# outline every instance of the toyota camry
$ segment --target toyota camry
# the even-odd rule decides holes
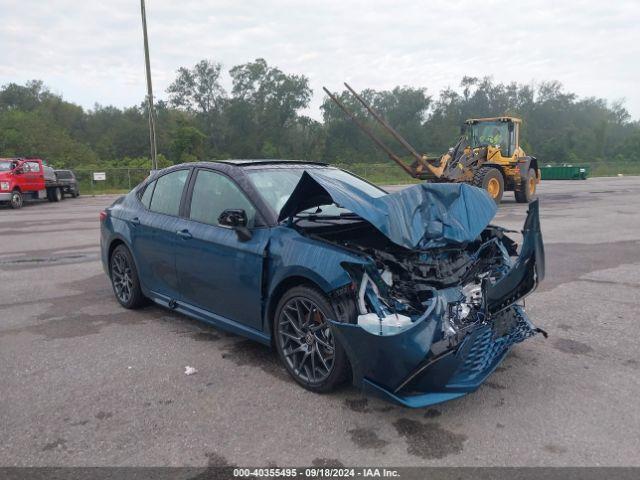
[[[490,224],[498,208],[485,191],[465,184],[415,184],[392,194],[344,170],[320,163],[267,160],[232,160],[183,164],[158,171],[101,213],[102,260],[118,302],[125,308],[136,309],[150,300],[172,310],[274,347],[287,371],[300,385],[314,392],[329,392],[348,380],[365,392],[405,406],[419,407],[449,400],[475,390],[491,374],[515,344],[543,331],[530,323],[522,303],[544,277],[544,253],[536,200],[530,204],[519,247],[504,228]]]

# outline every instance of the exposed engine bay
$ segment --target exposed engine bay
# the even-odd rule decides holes
[[[367,222],[355,219],[328,219],[299,217],[297,227],[313,237],[365,255],[373,261],[370,269],[352,264],[342,264],[354,281],[353,299],[358,307],[357,323],[372,333],[387,335],[403,331],[414,323],[431,315],[441,319],[441,328],[444,337],[452,336],[486,319],[482,293],[483,282],[493,285],[503,278],[512,266],[511,256],[517,256],[517,246],[500,227],[488,226],[477,240],[463,245],[454,245],[426,250],[411,250],[394,244]]]

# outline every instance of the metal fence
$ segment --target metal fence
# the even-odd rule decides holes
[[[117,192],[129,191],[146,178],[150,173],[149,168],[118,168],[114,169],[91,170],[81,169],[75,169],[73,170],[79,183],[81,193],[88,194],[93,194]],[[105,180],[93,180],[95,172],[105,172]]]
[[[73,170],[80,185],[81,192],[86,194],[117,193],[131,190],[149,175],[150,170],[143,168],[117,168],[96,170],[78,169]],[[410,183],[413,181],[407,174],[394,164],[336,164],[336,166],[352,172],[375,183],[384,184]],[[93,180],[95,172],[105,172],[105,180]]]

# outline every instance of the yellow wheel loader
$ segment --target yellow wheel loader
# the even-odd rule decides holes
[[[535,197],[536,187],[540,180],[537,158],[525,154],[519,143],[521,119],[509,116],[486,118],[470,119],[465,122],[462,129],[462,135],[456,145],[439,158],[431,158],[420,154],[399,134],[392,128],[380,114],[371,108],[361,96],[345,83],[346,87],[374,118],[381,125],[410,153],[415,160],[409,165],[393,152],[334,95],[324,87],[326,93],[365,134],[395,162],[413,178],[436,182],[462,182],[472,184],[486,190],[497,204],[501,201],[504,191],[513,191],[517,202],[528,203]]]

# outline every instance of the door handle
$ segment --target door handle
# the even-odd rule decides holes
[[[130,221],[132,225],[136,226],[140,225],[140,221],[138,217],[135,217],[130,220]]]
[[[183,229],[176,232],[179,237],[186,240],[193,238],[191,233],[187,229]]]

